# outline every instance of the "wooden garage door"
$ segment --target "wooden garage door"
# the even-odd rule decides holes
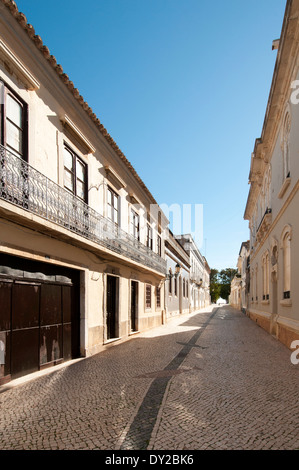
[[[4,279],[0,279],[0,383],[62,362],[78,355],[78,344],[79,330],[78,311],[74,294],[74,286],[46,282]]]

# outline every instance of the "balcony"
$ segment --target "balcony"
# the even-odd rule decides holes
[[[202,286],[203,282],[203,280],[201,276],[195,272],[191,270],[190,277],[191,282],[192,282],[198,285],[199,287]]]
[[[118,228],[115,224],[98,213],[78,198],[45,176],[4,147],[0,145],[0,199],[1,199],[53,223],[102,247],[143,265],[162,274],[166,274],[166,261],[122,229]]]
[[[272,223],[272,210],[269,208],[267,208],[264,214],[257,230],[256,239],[258,243],[262,240],[263,236],[267,233]]]

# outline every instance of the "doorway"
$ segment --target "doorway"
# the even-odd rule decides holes
[[[138,311],[138,282],[136,281],[131,281],[131,332],[137,331],[138,329],[137,323]]]
[[[271,272],[272,296],[272,312],[270,326],[270,333],[273,335],[277,336],[277,324],[278,302],[278,285],[277,287],[278,279],[277,265],[278,257],[278,249],[276,244],[272,249],[271,263],[272,265]]]
[[[69,269],[39,262],[1,254],[0,259],[0,348],[3,353],[0,359],[0,384],[80,356],[80,342],[79,277],[79,273]]]
[[[112,339],[117,337],[117,299],[118,277],[107,275],[107,291],[106,314],[107,339],[107,340]]]

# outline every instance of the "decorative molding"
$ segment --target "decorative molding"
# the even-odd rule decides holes
[[[290,224],[286,224],[283,229],[281,233],[280,241],[281,249],[283,249],[283,241],[286,234],[289,234],[289,238],[291,241],[292,237],[292,231],[293,233],[292,226]]]
[[[291,177],[286,177],[278,194],[278,198],[281,199],[284,195],[291,182]]]
[[[14,72],[19,79],[23,82],[27,89],[31,91],[40,89],[40,84],[31,73],[28,69],[2,40],[0,38],[0,58],[3,62],[6,68],[12,73]]]
[[[96,149],[95,148],[84,135],[80,130],[67,115],[64,115],[61,119],[62,124],[73,132],[80,141],[87,149],[89,153],[95,153]]]
[[[143,205],[134,193],[129,193],[130,201],[131,199],[132,204],[137,204],[141,206]]]
[[[267,209],[258,228],[256,235],[256,239],[257,243],[261,243],[259,242],[264,238],[265,234],[269,232],[272,222],[272,213],[271,209]]]
[[[124,188],[126,185],[125,181],[120,177],[110,165],[107,165],[103,168],[105,168],[106,174],[108,178],[111,177],[112,177],[113,180],[116,180],[119,185]]]

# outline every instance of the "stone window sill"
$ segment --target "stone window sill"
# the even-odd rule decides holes
[[[134,330],[136,331],[130,331],[129,336],[135,335],[141,332],[138,330]]]
[[[292,300],[290,299],[282,299],[281,301],[280,299],[280,303],[282,306],[286,306],[288,307],[292,306]]]
[[[104,341],[105,346],[107,344],[109,344],[115,342],[121,339],[121,337],[115,337],[117,338],[114,338]]]
[[[269,299],[265,300],[263,300],[262,299],[261,304],[266,305],[270,303]]]
[[[291,177],[286,177],[285,181],[284,181],[280,190],[278,194],[278,198],[282,198],[284,195],[291,182]]]

